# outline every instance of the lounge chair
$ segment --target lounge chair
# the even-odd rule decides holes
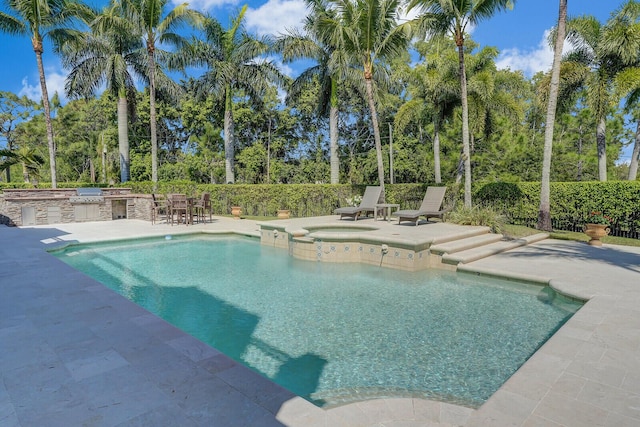
[[[344,207],[338,208],[333,212],[340,215],[340,220],[344,217],[353,217],[356,222],[358,218],[363,212],[366,216],[370,212],[374,212],[376,209],[375,205],[379,203],[382,195],[382,188],[379,186],[367,186],[360,205],[356,207]]]
[[[420,208],[416,210],[400,210],[393,213],[392,215],[400,218],[398,224],[403,221],[413,221],[415,226],[418,224],[420,217],[425,217],[427,220],[432,217],[438,217],[444,220],[444,215],[452,209],[450,208],[442,209],[444,197],[446,191],[446,187],[431,187],[430,185],[427,189]]]

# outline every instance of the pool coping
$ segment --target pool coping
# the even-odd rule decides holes
[[[605,245],[599,252],[574,242],[545,241],[465,265],[460,269],[481,274],[493,274],[504,277],[507,265],[513,274],[549,285],[576,298],[590,300],[488,401],[477,410],[421,399],[381,399],[355,403],[326,410],[318,408],[301,398],[289,395],[236,366],[212,374],[211,370],[204,372],[212,382],[230,388],[256,406],[264,425],[439,425],[615,425],[637,425],[640,415],[632,403],[640,399],[640,391],[636,385],[640,380],[640,339],[629,331],[638,328],[640,293],[634,283],[639,283],[640,273],[635,266],[640,258],[640,250]],[[98,297],[115,310],[131,315],[122,324],[150,338],[168,334],[166,342],[178,347],[172,357],[186,357],[193,369],[202,369],[203,364],[225,359],[212,349],[135,309],[122,297],[106,292],[104,287],[83,276],[66,270],[41,251],[43,242],[16,243],[9,249],[4,249],[4,266],[21,265],[30,268],[0,273],[0,278],[19,280],[25,288],[34,287],[47,298],[58,298],[41,287],[43,275],[60,270],[60,277],[73,278],[72,283],[57,283],[56,289]],[[10,363],[2,368],[4,384],[0,384],[0,404],[13,409],[5,419],[20,424],[15,408],[24,402],[17,398],[8,378],[16,371],[34,365],[34,360],[15,361],[16,355],[3,355]],[[0,315],[0,341],[9,342],[13,334],[25,328],[21,325],[32,316],[42,322],[39,312],[10,318],[6,312]],[[257,237],[255,228],[244,221],[236,223],[221,220],[216,226],[219,232],[236,232]],[[185,416],[189,422],[204,425],[209,409],[206,403],[200,410],[200,419],[179,405],[169,406],[173,417]],[[27,236],[31,229],[37,231],[46,227],[40,226],[22,229],[4,229],[0,235]],[[98,223],[84,227],[76,227],[68,236],[100,232]],[[121,232],[138,233],[150,229],[140,222],[133,221]],[[75,228],[67,223],[48,227],[64,233]],[[158,412],[146,411],[128,419],[150,419]],[[34,413],[48,416],[47,407],[34,405]],[[589,277],[602,278],[607,288],[588,282]],[[229,415],[246,415],[241,408],[231,406]],[[616,256],[601,262],[600,257],[612,251]],[[27,382],[36,385],[40,379],[34,374]],[[66,239],[57,237],[50,244],[64,244]],[[407,231],[411,233],[423,231],[424,225]],[[105,408],[103,416],[118,417]],[[576,261],[571,259],[572,251],[578,254]],[[179,231],[197,231],[195,227]],[[104,327],[104,319],[95,328]],[[127,327],[119,331],[126,335]]]

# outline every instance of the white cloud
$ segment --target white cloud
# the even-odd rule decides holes
[[[525,75],[530,77],[540,71],[547,71],[551,66],[553,59],[553,50],[548,46],[547,37],[550,31],[546,30],[542,38],[537,47],[529,49],[511,48],[502,50],[496,62],[497,68],[502,69],[521,70]]]
[[[45,70],[45,74],[48,93],[50,100],[57,91],[60,100],[62,104],[66,104],[67,100],[64,87],[65,85],[66,74],[63,74],[53,69]],[[24,77],[22,80],[22,87],[18,94],[20,97],[25,95],[30,99],[37,102],[41,102],[42,92],[38,78],[33,85],[29,83],[28,77]]]
[[[546,30],[543,35],[537,47],[529,49],[522,49],[516,48],[504,49],[500,54],[496,62],[497,68],[502,69],[521,70],[526,76],[530,77],[539,71],[546,72],[551,68],[553,61],[553,49],[549,46],[548,39],[551,30]],[[565,42],[563,52],[564,54],[572,50],[573,46]]]
[[[308,14],[308,11],[303,0],[269,0],[257,9],[249,8],[246,14],[246,22],[248,30],[255,31],[261,35],[271,34],[276,35],[285,33],[287,29],[298,28],[302,26],[303,21]]]

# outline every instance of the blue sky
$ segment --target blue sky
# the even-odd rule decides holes
[[[499,14],[490,20],[483,22],[472,30],[472,38],[482,45],[496,46],[501,51],[498,66],[522,70],[529,76],[538,71],[547,70],[550,66],[552,57],[545,38],[546,32],[555,25],[557,18],[558,0],[518,0],[513,10]],[[0,90],[26,95],[37,100],[40,95],[39,82],[35,58],[29,38],[0,34]],[[305,13],[303,0],[277,0],[259,1],[255,0],[248,3],[249,7],[246,17],[247,26],[252,32],[275,34],[299,25]],[[594,15],[604,23],[612,11],[622,4],[622,0],[575,0],[569,3],[569,16],[589,14]],[[230,15],[234,14],[243,4],[233,0],[191,0],[191,6],[201,11],[215,15],[224,26],[228,25]],[[51,52],[51,44],[45,44],[44,63],[50,95],[57,91],[62,97],[66,73],[59,61]],[[295,70],[285,70],[294,75]],[[107,3],[96,0],[98,5]]]

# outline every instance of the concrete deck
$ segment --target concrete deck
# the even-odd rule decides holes
[[[43,249],[71,241],[81,242],[197,231],[234,231],[255,236],[259,228],[255,222],[216,217],[213,223],[184,227],[129,220],[16,228],[0,227],[0,426],[138,425],[143,426],[441,426],[640,426],[640,249],[608,245],[598,249],[582,243],[546,240],[458,267],[466,270],[501,276],[515,275],[530,280],[548,282],[560,291],[581,298],[590,298],[589,302],[538,351],[478,411],[423,399],[381,399],[322,410],[276,385],[170,325],[46,253]],[[467,228],[446,224],[426,224],[416,227],[365,219],[357,223],[376,226],[394,238],[446,240],[447,235],[464,233]],[[335,220],[335,216],[303,220],[322,224]]]

